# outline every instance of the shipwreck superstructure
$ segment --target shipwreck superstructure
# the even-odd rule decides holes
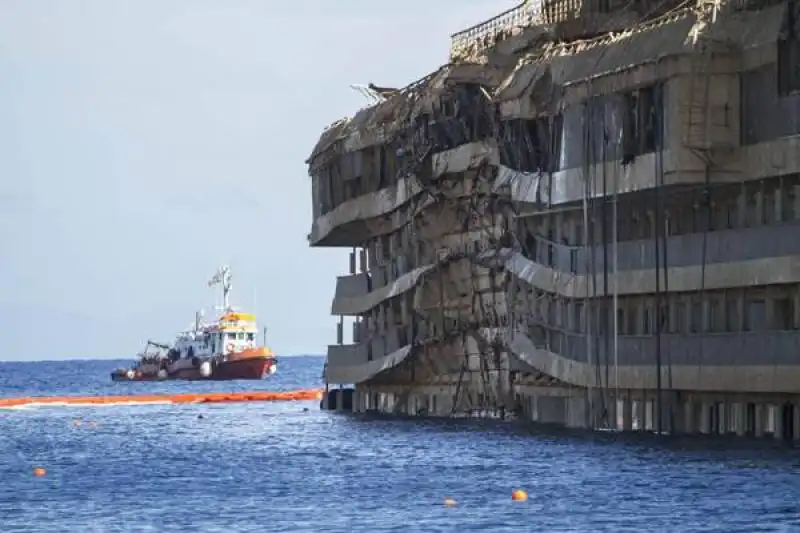
[[[449,63],[405,88],[373,90],[380,102],[326,128],[308,160],[313,192],[312,246],[352,247],[349,272],[338,278],[331,313],[355,318],[352,342],[345,344],[342,325],[327,354],[326,382],[355,384],[354,409],[437,416],[510,416],[577,427],[800,437],[800,2],[551,0],[526,3],[452,36]]]

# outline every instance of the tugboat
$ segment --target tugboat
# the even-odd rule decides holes
[[[180,333],[171,347],[165,344],[148,341],[136,364],[129,368],[115,369],[110,376],[113,381],[143,381],[177,379],[188,380],[214,380],[261,379],[278,371],[276,356],[266,345],[266,327],[262,345],[257,345],[256,337],[258,332],[256,316],[251,313],[242,312],[231,307],[229,300],[231,287],[231,274],[228,266],[223,266],[208,283],[209,287],[222,284],[223,296],[222,314],[213,322],[205,323],[201,312],[196,313],[195,322],[191,328]],[[155,350],[148,351],[153,346]]]
[[[143,351],[138,354],[138,361],[130,368],[119,368],[112,372],[112,380],[117,381],[145,381],[168,378],[168,373],[167,369],[168,363],[167,353],[170,348],[168,345],[155,342],[148,340]],[[155,350],[149,350],[153,346]]]

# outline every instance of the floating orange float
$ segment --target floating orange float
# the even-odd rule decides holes
[[[512,500],[515,501],[527,501],[528,497],[528,495],[526,491],[522,489],[517,489],[512,492]]]
[[[44,468],[38,467],[33,469],[33,474],[37,477],[42,477],[42,476],[46,475],[46,471]]]
[[[193,393],[162,395],[130,395],[108,396],[67,396],[0,398],[0,408],[10,408],[35,404],[99,405],[104,405],[130,403],[173,403],[177,404],[186,403],[258,402],[279,401],[319,400],[322,394],[321,389],[305,389],[293,391],[278,392],[268,391],[258,391],[231,393]]]

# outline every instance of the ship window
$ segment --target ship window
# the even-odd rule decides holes
[[[255,334],[253,333],[247,333],[247,340],[250,341],[254,341],[255,337]]]
[[[227,333],[227,338],[230,340],[235,340],[236,338],[236,333]]]
[[[738,298],[733,294],[728,294],[726,302],[726,328],[728,332],[736,332],[740,330],[739,311],[739,305]]]
[[[778,41],[778,64],[777,68],[778,84],[778,92],[780,96],[785,96],[794,93],[800,89],[800,76],[797,68],[800,63],[800,42],[796,33],[792,30],[789,39],[782,39]],[[789,26],[794,31],[795,23],[793,21]]]
[[[237,339],[239,340],[243,340],[245,335],[244,334],[243,332],[239,332],[237,335]]]
[[[690,333],[699,333],[703,331],[703,314],[702,303],[696,296],[691,304],[690,313]]]
[[[794,301],[790,298],[782,298],[774,300],[774,327],[771,329],[786,330],[790,330],[794,329]]]
[[[766,302],[761,299],[755,299],[748,302],[747,311],[745,315],[745,331],[760,331],[765,329],[766,323],[765,314],[766,316]]]

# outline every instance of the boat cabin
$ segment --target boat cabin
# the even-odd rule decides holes
[[[183,332],[178,336],[171,352],[171,359],[198,357],[205,357],[233,353],[257,347],[256,341],[257,329],[255,314],[227,311],[216,322]]]

